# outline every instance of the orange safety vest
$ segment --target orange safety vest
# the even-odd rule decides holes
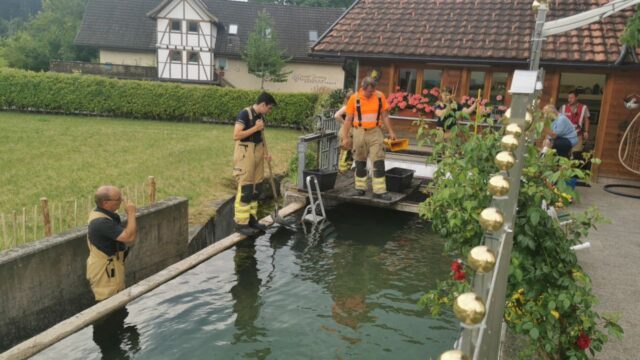
[[[379,122],[381,114],[382,108],[382,99],[380,91],[376,91],[376,95],[378,99],[378,108],[376,116],[374,121],[372,114],[365,114],[364,119],[361,110],[361,103],[360,99],[359,94],[356,94],[356,104],[357,120],[354,119],[353,126],[356,128],[361,127],[365,129],[370,129],[379,126]]]

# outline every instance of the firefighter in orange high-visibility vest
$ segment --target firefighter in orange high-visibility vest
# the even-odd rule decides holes
[[[374,198],[388,201],[392,198],[387,192],[385,179],[384,146],[384,136],[380,125],[385,125],[391,139],[396,139],[396,135],[391,126],[388,111],[389,107],[385,95],[381,92],[376,90],[377,81],[371,77],[366,77],[362,80],[360,90],[349,99],[346,108],[346,118],[343,129],[343,134],[348,134],[353,126],[353,155],[355,162],[355,190],[352,196],[364,196],[367,189],[367,159],[371,160],[373,167],[372,189]],[[347,136],[343,136],[342,143],[343,149],[351,149],[351,139]]]

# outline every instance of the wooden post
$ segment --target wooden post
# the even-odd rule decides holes
[[[23,224],[22,231],[23,243],[25,243],[27,242],[26,235],[26,208],[23,208],[22,215],[22,226]]]
[[[38,217],[37,214],[38,205],[34,206],[33,219],[33,239],[32,239],[34,242],[37,238]]]
[[[148,178],[149,194],[148,198],[150,203],[152,204],[156,202],[156,186],[155,177],[153,176],[149,176]]]
[[[50,217],[48,205],[48,200],[46,197],[42,197],[40,200],[41,207],[43,216],[44,232],[44,236],[51,236],[52,232]]]
[[[12,219],[13,237],[12,242],[14,246],[18,244],[18,221],[17,212],[14,210],[13,209],[12,216],[13,214]]]
[[[2,223],[3,239],[5,249],[8,249],[9,247],[8,235],[7,233],[5,217],[4,213],[0,213],[0,218]]]
[[[63,202],[61,202],[60,204],[59,202],[57,214],[59,219],[59,223],[58,232],[62,232],[64,230],[63,225],[63,210],[62,212],[63,207],[62,206]]]
[[[77,227],[77,217],[78,203],[76,198],[74,201],[74,228]]]

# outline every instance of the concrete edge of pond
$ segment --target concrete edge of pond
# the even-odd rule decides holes
[[[207,260],[228,249],[247,238],[239,233],[233,233],[198,252],[135,284],[110,298],[99,303],[87,309],[35,336],[26,340],[1,354],[0,359],[24,359],[34,355],[61,340],[89,325],[98,319],[118,309],[137,298],[147,293]],[[288,205],[279,211],[279,215],[284,217],[302,209],[306,204],[297,202]],[[271,225],[273,221],[270,215],[259,221],[266,225]]]

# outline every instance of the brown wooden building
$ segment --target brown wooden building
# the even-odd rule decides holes
[[[535,13],[531,10],[531,1],[513,0],[477,0],[473,1],[447,0],[358,0],[343,14],[312,48],[313,56],[357,59],[359,80],[374,69],[381,73],[379,89],[388,94],[397,88],[412,93],[436,86],[449,86],[455,89],[458,96],[476,94],[478,89],[483,89],[483,98],[494,101],[498,95],[504,95],[507,105],[510,100],[507,92],[514,69],[527,69]],[[621,165],[618,160],[618,147],[625,129],[636,113],[625,109],[623,99],[630,94],[640,94],[640,65],[636,60],[640,53],[636,48],[624,51],[618,40],[624,29],[627,19],[636,11],[630,8],[590,25],[545,39],[540,67],[546,71],[542,102],[561,105],[566,102],[568,90],[576,89],[581,93],[579,100],[588,105],[591,115],[590,139],[587,143],[603,163],[593,171],[597,177],[640,179]],[[549,20],[565,17],[606,4],[607,0],[564,0],[550,2]],[[398,126],[406,127],[410,121],[397,119]]]

